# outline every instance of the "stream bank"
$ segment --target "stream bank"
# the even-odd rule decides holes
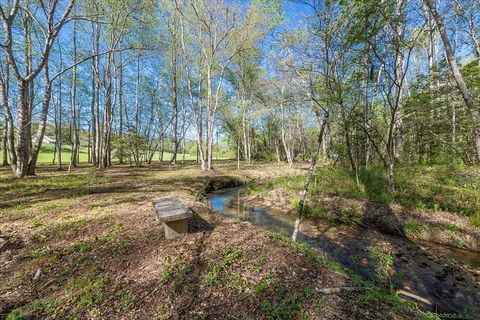
[[[393,258],[393,270],[392,278],[404,297],[408,299],[414,298],[422,309],[446,315],[453,313],[470,318],[480,318],[480,258],[478,254],[463,250],[443,247],[426,242],[416,242],[400,236],[382,233],[376,230],[355,224],[333,224],[323,219],[305,219],[301,226],[299,240],[318,250],[328,258],[356,272],[365,279],[374,280],[375,270],[369,248],[376,246],[389,253]],[[242,194],[242,187],[213,191],[209,199],[210,208],[222,215],[248,222],[270,231],[290,235],[293,229],[294,217],[279,210],[273,210],[267,206],[262,206],[258,198],[253,202],[248,202]]]

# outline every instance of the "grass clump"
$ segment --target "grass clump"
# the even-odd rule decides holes
[[[475,227],[480,228],[480,213],[477,213],[469,217],[470,224]]]
[[[416,234],[420,234],[429,230],[429,228],[427,225],[412,220],[405,223],[403,228],[406,233]]]
[[[257,295],[266,291],[273,286],[275,280],[268,278],[263,280],[262,281],[254,286],[254,290]]]
[[[340,213],[337,217],[338,222],[346,224],[356,224],[361,223],[362,217],[362,216],[357,207],[353,206],[347,206],[342,208]]]
[[[25,313],[21,308],[17,308],[13,310],[7,315],[6,320],[26,320],[30,319],[30,318],[27,313]]]
[[[296,317],[302,307],[298,298],[295,294],[287,297],[281,301],[276,303],[265,299],[261,301],[260,306],[261,310],[265,313],[265,318],[270,320],[279,319],[292,319]]]
[[[371,259],[375,267],[375,273],[378,279],[381,284],[386,284],[393,291],[392,275],[393,267],[393,259],[392,255],[381,248],[377,246],[369,246],[367,249],[370,254]]]
[[[221,267],[217,265],[213,264],[211,266],[211,271],[210,271],[205,275],[203,279],[203,283],[209,286],[213,286],[218,284],[220,283]]]
[[[130,309],[133,305],[137,297],[136,294],[135,294],[131,292],[126,292],[122,294],[120,302],[120,308],[124,310],[126,310]]]
[[[223,258],[222,263],[225,266],[229,266],[236,262],[242,255],[242,250],[239,248],[233,248],[227,247],[222,250],[222,254]]]

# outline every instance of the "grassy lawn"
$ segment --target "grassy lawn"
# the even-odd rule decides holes
[[[53,144],[43,144],[41,148],[41,152],[39,153],[38,162],[40,164],[51,164],[53,160],[54,156],[55,148]],[[68,164],[70,162],[71,152],[71,146],[65,144],[62,148],[62,163]],[[88,151],[86,147],[81,147],[79,150],[79,159],[80,163],[84,163],[88,162]]]
[[[52,144],[43,144],[38,159],[37,164],[51,164],[54,158],[55,146]],[[71,152],[71,145],[62,145],[62,164],[67,164],[70,162]],[[79,163],[88,163],[88,151],[87,147],[80,147],[79,152]],[[185,154],[185,161],[196,161],[196,154]],[[165,152],[163,157],[164,161],[170,161],[172,154],[171,152]],[[214,160],[228,160],[229,158],[225,156],[216,156],[214,153]],[[159,161],[159,152],[156,152],[153,158],[154,161]],[[183,154],[179,153],[177,156],[177,161],[183,161]],[[114,157],[113,161],[117,163],[118,159]],[[0,150],[0,157],[2,153]]]
[[[10,319],[119,319],[164,319],[171,318],[194,319],[220,318],[226,315],[232,318],[242,318],[246,315],[256,319],[341,319],[413,319],[421,316],[412,306],[374,286],[362,283],[368,289],[364,292],[324,296],[314,288],[352,286],[359,285],[358,280],[336,264],[304,246],[294,244],[284,237],[262,232],[256,227],[224,218],[211,212],[205,204],[195,199],[210,181],[247,180],[299,175],[304,169],[290,169],[285,166],[259,164],[237,171],[235,162],[216,163],[216,171],[202,173],[193,165],[177,166],[155,165],[138,168],[119,166],[102,171],[89,167],[79,167],[70,174],[56,171],[53,166],[40,166],[36,177],[18,180],[12,178],[8,168],[0,169],[0,289],[0,317]],[[151,204],[153,196],[176,194],[195,211],[188,234],[176,240],[164,240],[162,225],[156,221]]]

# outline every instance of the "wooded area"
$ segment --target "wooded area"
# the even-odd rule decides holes
[[[193,210],[193,239],[237,228],[210,216],[213,203],[210,193],[219,189],[244,185],[242,193],[233,197],[239,207],[267,208],[269,213],[288,212],[294,221],[286,235],[294,242],[307,242],[305,234],[316,239],[309,228],[311,219],[348,229],[347,234],[376,231],[403,239],[381,241],[425,241],[468,252],[474,263],[459,262],[463,279],[480,288],[477,260],[480,249],[480,97],[480,4],[479,0],[251,0],[247,1],[223,0],[0,0],[0,124],[1,146],[0,251],[6,266],[14,260],[14,243],[29,243],[48,228],[47,216],[61,224],[63,212],[57,205],[79,190],[79,197],[99,197],[115,209],[123,195],[135,199],[124,203],[135,213],[134,201],[143,209],[148,197],[180,194],[180,199],[195,207],[208,198],[210,209]],[[408,308],[401,301],[387,316],[388,298],[372,297],[364,283],[352,283],[349,275],[340,287],[316,288],[312,294],[357,295],[381,300],[386,309],[368,310],[377,316],[435,317],[437,310]],[[396,289],[404,289],[385,269],[394,268],[392,260],[408,261],[390,249],[375,250],[381,236],[376,234],[368,257],[384,295],[399,297]],[[442,312],[480,317],[480,296],[469,286],[458,301],[438,295],[427,284],[410,295],[430,295]],[[18,280],[11,269],[4,269],[10,282],[0,289],[0,318],[21,310],[41,318],[51,312],[44,308],[39,312],[29,303],[40,297],[22,291],[19,304],[11,291]],[[135,296],[129,318],[162,314],[167,318],[192,318],[196,303],[192,300],[186,307],[164,307],[171,311],[139,311],[141,301],[153,298],[144,286]],[[255,304],[253,316],[282,319],[300,317],[301,307],[290,317],[277,305]],[[274,251],[281,244],[312,259],[297,243],[269,234],[253,240],[269,243]],[[330,259],[346,268],[355,268],[331,252],[313,260],[331,271]],[[321,317],[311,304],[305,309],[313,318],[334,318],[346,310],[331,306]],[[122,207],[118,216],[132,237],[141,235]],[[50,317],[86,317],[85,310],[77,306]],[[219,262],[212,271],[202,264],[207,277],[226,271],[230,265]],[[146,230],[157,232],[143,213],[133,219]],[[108,319],[122,308],[98,305]],[[210,305],[214,319],[229,307]],[[38,214],[39,207],[52,202],[53,210]],[[436,276],[444,260],[428,266]],[[287,270],[298,270],[293,261],[285,261]],[[66,237],[74,244],[80,234],[74,232]],[[293,304],[292,299],[280,296],[278,303]],[[359,319],[369,318],[356,303]],[[14,224],[16,214],[28,232]],[[212,260],[234,254],[217,252]],[[132,258],[134,243],[122,263]],[[106,200],[111,193],[118,203]],[[147,232],[140,236],[147,246]],[[189,270],[198,270],[194,261]],[[251,308],[243,304],[237,311]]]
[[[394,190],[395,164],[402,161],[425,163],[457,160],[468,164],[480,161],[480,137],[478,103],[478,67],[480,50],[477,33],[478,5],[477,1],[429,2],[383,1],[338,3],[334,2],[300,2],[314,17],[302,26],[283,28],[285,13],[278,2],[258,0],[247,4],[217,2],[165,3],[126,1],[95,2],[54,1],[47,3],[32,1],[3,3],[1,13],[3,23],[1,80],[3,115],[3,165],[9,163],[16,177],[33,175],[46,130],[55,136],[57,159],[63,144],[71,145],[70,168],[77,165],[80,144],[88,147],[88,161],[101,169],[112,166],[112,159],[137,165],[153,162],[154,153],[165,150],[166,144],[172,153],[170,163],[175,164],[180,149],[185,154],[187,141],[196,142],[197,161],[203,171],[213,169],[214,138],[223,140],[247,164],[253,160],[286,161],[291,165],[295,159],[308,159],[315,151],[317,123],[328,116],[321,152],[324,158],[347,165],[356,176],[359,169],[373,163],[382,163]],[[437,9],[437,5],[455,15],[444,17]],[[61,169],[62,160],[53,159]]]

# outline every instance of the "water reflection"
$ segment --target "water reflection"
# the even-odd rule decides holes
[[[220,192],[213,192],[210,199],[211,208],[215,211],[231,218],[237,219],[241,221],[246,221],[270,231],[284,234],[291,235],[293,231],[294,219],[292,216],[275,214],[274,217],[268,209],[260,207],[250,206],[241,201],[240,194],[244,187],[236,187]]]

